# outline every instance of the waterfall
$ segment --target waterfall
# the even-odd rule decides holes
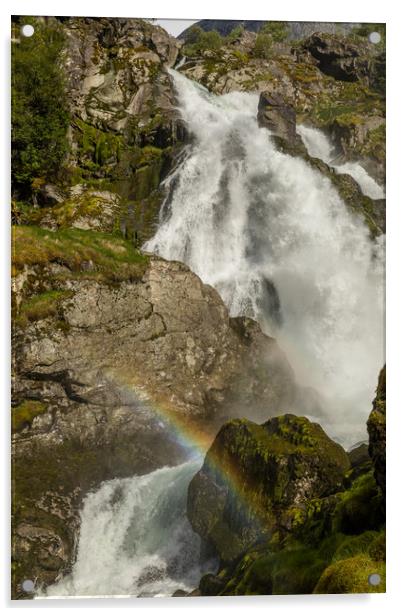
[[[384,190],[367,172],[358,162],[347,162],[343,164],[336,164],[333,159],[335,154],[334,149],[330,141],[323,132],[318,129],[300,125],[298,128],[298,132],[304,143],[310,156],[318,158],[324,162],[334,167],[337,173],[343,173],[348,174],[354,178],[359,185],[363,193],[373,199],[384,199]]]
[[[165,467],[143,476],[105,481],[97,491],[86,496],[81,514],[81,526],[77,558],[70,575],[46,589],[46,597],[67,596],[109,596],[113,595],[150,596],[171,596],[178,588],[189,591],[196,587],[203,573],[215,570],[217,564],[211,561],[200,564],[200,539],[192,530],[186,516],[187,487],[191,479],[201,466],[203,460],[199,458],[174,467]]]
[[[258,94],[234,92],[217,97],[176,71],[171,71],[177,92],[180,112],[193,140],[179,166],[166,181],[167,197],[161,211],[159,229],[144,248],[165,258],[183,261],[204,281],[218,290],[232,315],[247,315],[258,320],[265,332],[274,336],[287,355],[301,384],[315,388],[325,397],[328,416],[319,421],[329,433],[347,445],[367,437],[365,426],[384,354],[383,348],[384,276],[383,237],[373,243],[363,221],[348,210],[330,180],[301,160],[277,151],[266,129],[258,128],[257,119]],[[322,135],[314,141],[309,130],[302,129],[323,159],[330,157],[331,149]]]

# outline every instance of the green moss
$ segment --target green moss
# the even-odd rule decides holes
[[[284,550],[280,552],[248,556],[244,557],[236,569],[235,574],[220,594],[228,595],[290,594],[307,594],[313,591],[326,565],[326,561],[322,559],[317,551],[302,547],[294,550]]]
[[[376,536],[370,545],[369,544],[368,553],[371,558],[376,561],[384,561],[385,563],[386,557],[386,535],[384,530],[376,534]]]
[[[149,145],[142,148],[141,153],[141,157],[139,163],[140,166],[147,165],[151,164],[155,162],[159,162],[163,154],[163,149],[153,146]]]
[[[122,136],[111,132],[105,132],[89,124],[78,118],[75,119],[76,133],[76,137],[78,148],[78,154],[83,166],[89,168],[93,165],[101,167],[110,163],[115,163],[119,161],[124,142]]]
[[[380,161],[385,161],[385,153],[386,141],[385,122],[373,130],[368,131],[366,140],[359,150],[362,155],[375,158]]]
[[[113,231],[113,220],[118,217],[118,202],[114,202],[107,198],[88,190],[76,196],[70,198],[63,202],[53,206],[36,209],[30,213],[29,220],[30,225],[50,226],[59,229],[73,226],[78,221],[83,219],[98,229],[105,231]],[[106,179],[93,183],[94,188],[102,189],[106,189],[107,185]]]
[[[47,412],[47,406],[43,402],[35,400],[25,400],[17,406],[12,408],[11,415],[11,420],[12,432],[14,433],[19,431],[26,427],[31,425],[34,418]]]
[[[75,229],[64,229],[57,231],[52,231],[32,226],[13,227],[13,255],[12,262],[15,273],[22,270],[25,265],[32,266],[44,266],[49,263],[58,263],[65,266],[73,273],[85,272],[85,275],[94,277],[107,281],[117,281],[127,279],[139,279],[145,271],[149,258],[141,253],[129,242],[120,237],[105,233]]]
[[[329,566],[323,573],[314,590],[314,594],[332,594],[355,593],[377,593],[385,592],[385,563],[379,563],[371,559],[368,555],[361,554],[354,557],[344,560],[339,561]],[[370,585],[368,580],[370,575],[377,572],[381,577],[381,583],[377,586]]]
[[[350,489],[343,493],[335,509],[333,517],[333,530],[349,534],[354,534],[358,533],[363,529],[376,529],[384,522],[383,499],[374,478],[373,471],[370,472],[357,478],[353,483]]]
[[[62,301],[69,298],[74,294],[70,291],[60,290],[51,290],[32,296],[27,300],[21,303],[15,320],[18,325],[23,327],[27,325],[29,322],[41,320],[50,316],[55,316],[58,314]]]
[[[346,536],[335,552],[332,561],[336,562],[340,560],[344,560],[360,554],[370,554],[370,549],[373,543],[378,537],[380,533],[373,531],[368,531],[356,536]]]

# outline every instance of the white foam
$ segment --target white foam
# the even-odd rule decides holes
[[[305,145],[310,156],[318,158],[330,165],[333,166],[337,173],[343,174],[348,174],[354,178],[359,185],[363,193],[373,199],[381,199],[385,196],[383,187],[378,184],[358,162],[349,162],[342,164],[336,164],[333,159],[334,157],[334,149],[330,141],[324,133],[318,129],[300,125],[297,130],[301,137]]]
[[[347,445],[366,437],[365,423],[370,410],[379,371],[384,360],[383,291],[384,277],[383,238],[373,243],[364,222],[348,210],[329,180],[302,160],[278,152],[265,129],[259,128],[256,120],[258,95],[236,92],[216,97],[182,75],[172,71],[178,94],[181,115],[194,139],[185,159],[166,184],[170,193],[162,209],[161,222],[155,236],[145,244],[145,249],[167,258],[183,261],[206,282],[217,288],[233,315],[247,315],[257,319],[267,333],[274,335],[286,353],[301,384],[314,387],[326,397],[332,416],[333,433]],[[325,159],[330,155],[330,147],[322,135],[316,135],[316,152]],[[280,305],[280,320],[273,310],[272,284],[276,290]]]
[[[192,530],[186,516],[187,489],[190,480],[201,466],[202,460],[197,459],[172,468],[166,467],[146,475],[104,482],[98,490],[86,497],[81,515],[80,536],[77,557],[71,574],[46,589],[44,597],[109,596],[171,596],[178,588],[189,591],[197,586],[200,578],[204,572],[214,570],[215,563],[200,564],[200,539]]]

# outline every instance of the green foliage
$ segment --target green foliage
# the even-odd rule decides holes
[[[64,35],[56,22],[46,22],[30,19],[36,30],[31,38],[23,37],[12,44],[11,64],[12,74],[12,175],[13,191],[28,196],[35,192],[35,182],[53,179],[57,174],[60,166],[68,150],[67,130],[69,119],[66,98],[64,78],[60,66],[60,60],[64,45]]]
[[[271,34],[267,33],[260,32],[257,36],[254,48],[254,55],[259,58],[265,59],[269,59],[271,56],[273,41]]]
[[[190,57],[199,55],[206,51],[216,51],[220,49],[224,43],[224,38],[217,31],[213,30],[205,33],[201,28],[196,29],[191,38],[192,43],[188,43],[183,47],[183,54]]]
[[[276,21],[271,22],[266,22],[262,27],[259,32],[261,34],[270,35],[274,42],[281,42],[285,41],[288,35],[288,27],[286,22]]]
[[[351,558],[336,562],[328,567],[323,573],[314,591],[315,594],[332,594],[355,593],[368,593],[385,592],[385,563],[378,563],[365,554],[360,554]],[[371,586],[368,581],[369,576],[374,573],[378,573],[381,577],[381,583],[377,586]]]
[[[201,27],[197,25],[193,25],[189,30],[186,37],[186,44],[190,45],[198,42],[200,38],[204,31]]]
[[[229,43],[234,41],[240,37],[244,32],[245,30],[243,25],[239,25],[235,27],[234,27],[230,33],[229,33],[225,39],[225,41]]]

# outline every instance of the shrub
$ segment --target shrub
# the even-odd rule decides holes
[[[58,23],[54,21],[46,22],[30,19],[36,30],[31,38],[23,37],[12,44],[11,62],[12,66],[12,105],[11,109],[12,127],[12,177],[13,193],[21,196],[30,197],[35,191],[35,186],[55,177],[68,150],[67,129],[69,121],[64,79],[60,64],[61,55],[64,47],[64,36]]]
[[[216,51],[220,49],[224,42],[224,38],[215,30],[204,32],[199,28],[194,34],[192,38],[193,42],[190,44],[186,44],[183,50],[184,55],[191,56],[195,56],[201,54],[206,51]]]
[[[270,35],[274,42],[282,42],[286,40],[288,33],[288,27],[286,23],[287,22],[276,21],[272,22],[266,22],[260,30],[260,34],[265,34]]]
[[[254,48],[254,55],[259,58],[266,59],[270,58],[273,41],[272,36],[269,34],[263,33],[259,33],[257,36]]]

